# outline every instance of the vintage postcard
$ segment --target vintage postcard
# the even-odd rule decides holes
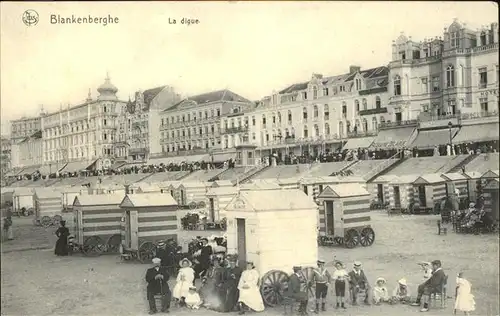
[[[499,315],[499,38],[498,5],[493,2],[331,2],[283,1],[101,2],[0,2],[1,140],[1,315],[145,315],[149,314],[194,315],[244,314],[279,315]]]

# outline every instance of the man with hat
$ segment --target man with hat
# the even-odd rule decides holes
[[[209,243],[207,238],[202,238],[201,241],[202,245],[201,252],[197,260],[199,263],[196,268],[196,272],[197,272],[196,278],[200,277],[201,278],[204,276],[209,269],[211,264],[211,255],[213,254],[213,250],[211,246],[207,244]]]
[[[223,301],[222,306],[222,312],[231,312],[236,307],[239,297],[239,293],[238,286],[242,271],[236,264],[237,260],[237,255],[227,255],[228,267],[224,268],[223,278],[222,276],[223,282],[220,293]]]
[[[417,297],[416,302],[411,305],[414,306],[421,306],[422,295],[424,299],[423,302],[423,307],[420,312],[427,312],[429,307],[428,300],[429,302],[429,296],[433,293],[441,293],[442,285],[444,284],[446,276],[444,272],[441,267],[441,260],[435,260],[431,262],[433,270],[432,276],[423,283],[418,286]]]
[[[153,258],[153,267],[147,270],[145,278],[148,284],[147,287],[147,297],[149,304],[149,314],[153,314],[157,312],[155,297],[155,295],[161,295],[161,312],[167,312],[170,307],[171,296],[171,292],[168,283],[169,275],[165,267],[161,267],[161,258]]]
[[[165,242],[163,241],[159,241],[156,248],[156,253],[155,257],[161,259],[161,266],[163,267],[167,267],[168,265],[168,259],[169,255],[167,251]]]
[[[315,313],[319,313],[319,304],[321,300],[321,310],[326,312],[326,298],[328,291],[328,287],[331,282],[332,277],[328,270],[325,267],[325,261],[321,259],[317,261],[317,268],[313,270],[314,274],[313,274],[311,282],[315,282],[315,298],[316,300]]]
[[[306,282],[302,273],[301,272],[302,268],[299,266],[294,266],[293,269],[294,273],[290,277],[288,283],[288,288],[286,296],[290,297],[290,298],[294,299],[300,303],[299,308],[299,313],[302,315],[307,315],[308,295],[307,291],[301,291],[301,284]]]
[[[365,297],[364,302],[366,305],[370,305],[369,301],[369,297],[370,287],[367,278],[364,273],[361,267],[361,262],[355,261],[353,265],[353,270],[348,273],[349,278],[349,282],[352,299],[352,304],[355,305],[357,304],[357,298],[360,291],[365,291]]]

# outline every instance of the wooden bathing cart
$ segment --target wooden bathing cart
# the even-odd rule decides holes
[[[127,260],[136,259],[143,263],[150,263],[155,254],[157,243],[163,240],[173,239],[177,243],[178,223],[178,206],[175,200],[168,194],[154,193],[145,193],[141,194],[127,194],[120,205],[122,212],[121,239],[120,250],[122,260]]]
[[[35,210],[35,216],[34,221],[35,225],[41,225],[42,227],[57,226],[62,219],[62,193],[51,189],[43,188],[36,188],[33,197],[33,202]]]
[[[227,254],[237,254],[240,267],[245,265],[247,261],[252,261],[257,269],[261,274],[260,289],[265,304],[269,306],[275,306],[283,303],[285,292],[288,286],[289,275],[291,275],[293,266],[303,266],[302,272],[306,281],[305,286],[307,291],[312,291],[309,285],[318,256],[318,248],[316,242],[316,217],[317,205],[299,189],[283,190],[251,190],[240,190],[227,206]]]
[[[80,252],[89,256],[95,256],[104,253],[118,253],[121,242],[121,223],[123,210],[119,207],[123,199],[123,195],[119,194],[101,194],[97,195],[85,195],[75,196],[73,204],[74,226],[74,239],[71,243],[71,250]]]
[[[33,195],[34,197],[34,192],[32,188],[18,187],[20,188],[15,188],[12,195],[13,211],[15,213],[21,214],[25,216],[28,216],[34,213],[34,202]]]
[[[359,245],[366,247],[372,245],[375,240],[375,233],[370,224],[371,219],[369,214],[370,208],[370,193],[360,184],[351,183],[327,186],[318,196],[319,204],[320,224],[319,229],[318,244],[322,246],[338,244],[349,248],[353,248]]]
[[[413,181],[414,191],[414,202],[410,210],[412,214],[429,213],[440,209],[442,200],[447,197],[447,191],[448,187],[445,180],[441,174],[435,173],[431,174],[425,174],[420,176]]]

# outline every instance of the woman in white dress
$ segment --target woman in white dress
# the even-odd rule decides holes
[[[177,276],[176,280],[176,284],[173,290],[173,296],[179,304],[184,305],[185,303],[184,301],[189,292],[190,287],[193,286],[195,272],[192,268],[192,264],[190,260],[184,257],[179,263],[180,269]]]
[[[258,272],[255,268],[253,262],[247,262],[246,270],[242,272],[238,285],[239,295],[238,306],[239,304],[240,314],[244,314],[248,309],[258,312],[264,311],[264,305],[262,297],[260,292],[258,283],[260,277]]]
[[[471,292],[471,283],[465,279],[463,273],[459,273],[456,280],[456,298],[454,312],[458,311],[462,311],[465,315],[469,315],[469,313],[475,310],[475,303],[474,296]]]

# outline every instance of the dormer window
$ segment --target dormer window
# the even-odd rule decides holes
[[[362,86],[361,88],[361,79],[355,79],[355,84],[356,90],[361,90]]]
[[[459,46],[459,36],[458,32],[451,32],[450,35],[450,44],[451,48],[458,48]]]

